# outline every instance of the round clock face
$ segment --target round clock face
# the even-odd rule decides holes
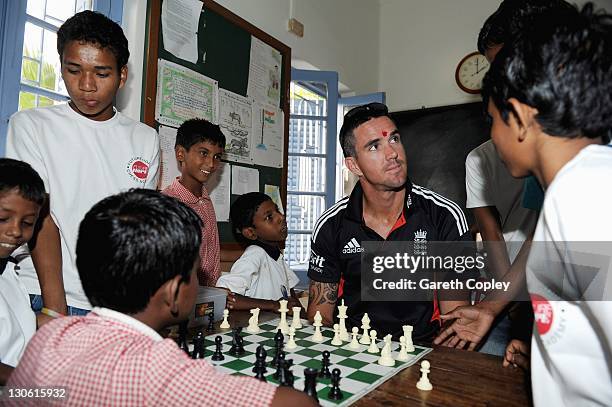
[[[455,77],[458,86],[464,91],[468,93],[475,94],[480,93],[482,85],[482,81],[489,68],[489,64],[485,56],[478,52],[474,52],[464,57],[459,63],[456,70]]]

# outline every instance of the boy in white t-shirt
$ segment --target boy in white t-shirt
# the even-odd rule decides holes
[[[513,41],[505,45],[496,57],[484,81],[483,93],[492,121],[491,137],[502,160],[514,177],[535,176],[546,191],[543,207],[536,229],[526,268],[527,285],[535,315],[535,324],[531,344],[513,340],[506,350],[505,363],[528,368],[530,352],[532,388],[535,406],[612,405],[612,269],[610,259],[612,240],[612,218],[609,214],[612,207],[612,148],[607,145],[612,134],[612,15],[594,12],[590,2],[580,11],[575,7],[547,12],[539,16]]]
[[[259,308],[266,311],[277,312],[279,308],[278,300],[285,299],[289,301],[289,309],[301,306],[294,290],[295,286],[299,283],[299,279],[286,263],[281,250],[284,246],[287,235],[287,226],[285,217],[279,210],[277,206],[268,195],[258,192],[252,192],[239,196],[230,209],[230,218],[233,231],[237,241],[246,246],[244,253],[234,264],[229,273],[221,276],[217,282],[217,287],[225,288],[230,291],[227,300],[227,306],[231,309],[246,309]]]
[[[58,30],[57,47],[61,64],[61,75],[71,100],[67,104],[24,110],[14,114],[9,123],[7,138],[7,156],[28,162],[40,174],[49,195],[50,210],[42,216],[42,226],[36,237],[36,244],[31,245],[31,255],[23,261],[21,278],[29,293],[33,295],[32,305],[36,311],[42,305],[53,312],[79,314],[87,312],[91,307],[82,287],[75,264],[75,251],[79,222],[94,203],[105,197],[130,188],[156,188],[159,163],[159,145],[157,133],[152,128],[124,116],[113,107],[113,102],[119,89],[125,85],[128,74],[128,42],[120,26],[100,13],[85,10],[68,19]]]
[[[36,329],[36,317],[30,306],[28,293],[20,282],[18,276],[20,267],[17,260],[11,256],[17,248],[29,241],[33,234],[40,210],[45,201],[45,191],[43,182],[39,175],[26,163],[12,159],[0,158],[0,385],[4,385],[13,369],[21,358],[26,346]]]

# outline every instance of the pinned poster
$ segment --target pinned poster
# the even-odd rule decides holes
[[[206,184],[206,188],[211,199],[214,208],[217,221],[224,222],[229,221],[230,203],[230,190],[231,170],[231,166],[229,163],[221,162],[218,168],[210,177]]]
[[[234,165],[232,167],[232,184],[231,193],[235,195],[242,195],[249,192],[259,192],[259,171],[256,169]]]
[[[240,162],[251,164],[252,160],[251,155],[251,143],[253,127],[252,122],[252,112],[253,114],[252,100],[224,89],[219,89],[219,125],[226,138],[226,143],[224,155],[228,161]]]
[[[264,193],[272,198],[272,200],[277,206],[280,212],[284,214],[284,209],[280,193],[280,190],[278,186],[265,184],[264,189]]]
[[[164,48],[177,57],[195,64],[198,58],[198,41],[197,36],[198,24],[203,4],[200,0],[170,0],[162,2],[161,15],[161,23]]]
[[[262,105],[256,104],[253,110],[254,116],[258,119],[253,127],[253,134],[251,154],[253,163],[257,165],[278,168],[282,168],[283,164],[284,150],[284,114],[282,110],[269,105]]]
[[[158,130],[159,136],[161,155],[161,167],[160,188],[163,189],[172,184],[172,183],[176,177],[180,176],[180,169],[175,153],[175,145],[177,130],[171,127],[163,126],[160,125]]]

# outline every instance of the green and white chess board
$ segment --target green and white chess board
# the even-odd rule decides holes
[[[330,352],[330,369],[339,368],[341,372],[340,388],[344,396],[340,401],[330,400],[327,396],[331,387],[330,379],[317,378],[317,392],[320,404],[324,406],[346,406],[353,403],[402,370],[414,364],[433,349],[415,345],[415,351],[409,354],[409,361],[397,361],[394,367],[381,366],[377,363],[380,353],[372,354],[367,352],[368,345],[360,345],[359,351],[348,348],[349,342],[345,342],[339,346],[330,345],[335,332],[328,328],[321,328],[325,340],[319,344],[310,340],[315,330],[307,321],[302,320],[303,327],[295,332],[296,349],[290,350],[284,349],[287,360],[293,359],[292,373],[295,377],[294,389],[304,391],[304,369],[308,367],[321,369],[322,352],[326,350]],[[274,339],[279,319],[259,324],[261,332],[257,334],[250,334],[243,329],[242,334],[244,341],[245,354],[241,356],[233,356],[228,353],[232,343],[231,330],[218,334],[207,336],[205,358],[219,370],[228,374],[254,376],[253,370],[256,358],[255,353],[258,345],[263,344],[267,352],[267,364],[272,360],[274,349]],[[219,335],[222,337],[224,361],[211,361],[211,356],[215,349],[214,338]],[[273,378],[276,368],[268,366],[266,376],[268,382],[277,385],[278,381]],[[397,358],[400,347],[399,343],[392,342],[392,357]],[[380,350],[385,342],[380,339],[377,344]],[[284,335],[286,345],[290,336]]]

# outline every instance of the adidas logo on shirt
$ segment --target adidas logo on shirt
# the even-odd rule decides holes
[[[346,243],[342,251],[342,253],[346,254],[357,253],[363,252],[363,249],[355,238],[353,238],[348,242]]]

